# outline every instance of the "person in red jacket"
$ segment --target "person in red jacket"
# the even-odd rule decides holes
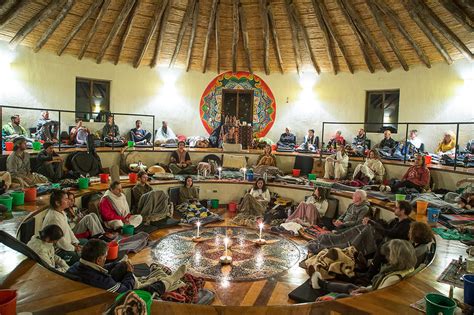
[[[401,181],[390,187],[386,186],[386,191],[391,191],[395,193],[399,190],[403,188],[411,188],[415,189],[420,193],[424,188],[429,186],[430,178],[430,170],[426,167],[424,155],[418,154],[415,158],[414,165],[408,168],[407,172],[406,172]]]
[[[139,226],[142,222],[142,215],[132,215],[130,212],[128,203],[126,197],[123,193],[121,182],[115,181],[110,184],[109,190],[106,191],[99,204],[99,209],[102,219],[107,227],[116,231],[124,226],[122,225],[129,224],[135,227]]]

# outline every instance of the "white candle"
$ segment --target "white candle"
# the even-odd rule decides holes
[[[200,221],[197,221],[196,226],[197,224],[197,236],[195,237],[199,238],[200,232],[200,225],[201,225]]]
[[[227,248],[229,240],[227,237],[224,238],[225,252],[224,256],[228,256],[227,253]]]
[[[261,241],[262,237],[262,230],[264,225],[265,224],[261,223],[259,225],[260,232],[259,233],[259,238]]]
[[[221,180],[221,174],[222,168],[220,167],[218,167],[218,177],[219,175],[218,179]]]
[[[243,175],[244,181],[246,176],[246,170],[248,169],[244,168],[243,169]]]

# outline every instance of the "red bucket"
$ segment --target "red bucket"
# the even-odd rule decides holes
[[[8,151],[13,151],[14,146],[13,142],[5,142],[5,150]]]
[[[113,241],[108,244],[107,260],[113,260],[117,259],[118,256],[119,246],[117,242]]]
[[[228,211],[233,213],[237,211],[237,203],[235,202],[230,202],[228,205]]]
[[[16,290],[0,290],[0,314],[3,315],[15,315],[16,313],[16,305],[17,295]]]
[[[136,183],[137,181],[137,173],[129,173],[129,179],[130,183]]]
[[[26,202],[33,202],[35,201],[37,196],[37,192],[36,188],[32,187],[34,188],[25,188],[24,191],[25,195],[24,200]]]
[[[278,145],[274,144],[270,146],[272,147],[272,151],[276,151],[277,150],[277,146]]]
[[[293,177],[299,177],[300,175],[300,171],[302,170],[298,169],[293,169],[292,171]]]
[[[426,155],[425,158],[425,163],[426,165],[431,164],[432,158],[430,155]]]
[[[100,173],[102,174],[99,174],[100,179],[100,183],[108,183],[109,179],[109,174],[104,173]]]

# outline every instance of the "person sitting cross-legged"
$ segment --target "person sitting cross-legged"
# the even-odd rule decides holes
[[[131,189],[131,209],[132,213],[138,213],[139,211],[138,206],[141,196],[149,192],[153,191],[153,189],[149,183],[148,182],[148,174],[144,171],[139,171],[137,175],[138,181],[136,185]]]
[[[102,237],[105,233],[104,229],[100,220],[97,214],[93,213],[83,214],[75,205],[75,196],[72,191],[67,192],[69,202],[69,206],[66,210],[66,214],[68,218],[70,225],[76,237],[84,239],[94,237]]]
[[[409,189],[414,189],[419,192],[429,188],[430,180],[430,172],[426,165],[425,158],[422,154],[415,155],[414,165],[408,168],[406,172],[401,181],[397,181],[391,185],[387,186],[381,185],[380,188],[381,191],[387,191],[395,193],[401,193]]]
[[[62,229],[57,225],[46,225],[40,232],[39,230],[39,235],[34,235],[31,239],[27,244],[40,258],[50,266],[62,272],[66,272],[69,267],[67,263],[60,257],[56,255],[54,246],[64,235]]]
[[[152,134],[146,130],[142,128],[142,121],[137,119],[135,123],[136,127],[130,130],[130,140],[133,141],[137,144],[151,144],[151,142]]]
[[[305,201],[300,202],[300,203],[296,209],[288,218],[285,222],[296,222],[305,225],[313,225],[318,224],[326,212],[328,207],[328,203],[327,199],[329,195],[329,189],[320,187],[316,187],[312,195],[308,197]]]
[[[349,158],[345,150],[344,146],[338,144],[336,153],[327,157],[325,163],[325,171],[324,178],[329,179],[333,177],[336,180],[343,179],[346,177],[348,168]]]
[[[41,111],[41,118],[37,122],[37,130],[36,137],[40,140],[49,141],[54,143],[58,143],[59,121],[51,120],[48,111]]]
[[[246,193],[242,199],[239,205],[239,212],[237,216],[233,218],[232,222],[237,225],[255,226],[258,218],[263,218],[264,215],[271,198],[269,189],[266,186],[266,184],[263,178],[258,178],[250,192]]]
[[[185,141],[178,141],[178,149],[171,154],[170,160],[169,167],[173,174],[196,174],[196,167],[192,163],[189,153],[185,150]]]
[[[53,143],[49,142],[45,142],[43,145],[43,150],[38,153],[37,158],[37,165],[38,163],[37,171],[41,174],[48,178],[50,181],[55,183],[62,179],[63,173],[63,158],[58,155],[54,150]]]

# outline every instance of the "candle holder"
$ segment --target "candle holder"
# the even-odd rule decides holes
[[[264,239],[257,239],[255,242],[255,244],[260,246],[265,245],[266,245],[266,240]]]
[[[266,244],[266,240],[262,238],[262,232],[264,225],[263,223],[259,223],[259,239],[257,239],[255,243],[260,246]]]
[[[228,246],[229,240],[226,236],[224,239],[224,247],[225,245],[224,255],[220,257],[220,263],[224,265],[231,264],[232,262],[232,257],[228,255]]]
[[[201,225],[200,221],[197,221],[196,225],[197,227],[197,232],[196,236],[193,236],[192,239],[193,242],[200,242],[204,239],[200,236],[200,225]]]
[[[218,179],[221,180],[221,177],[222,167],[219,166],[218,169]]]

